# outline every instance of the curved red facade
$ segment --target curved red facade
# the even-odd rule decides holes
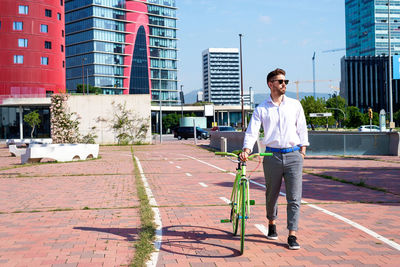
[[[46,93],[55,92],[65,92],[65,52],[64,23],[64,0],[1,0],[0,19],[0,101],[6,98],[13,97],[45,97]]]
[[[129,77],[129,79],[124,79],[124,87],[129,88],[131,82],[132,76],[131,78],[132,59],[134,52],[134,48],[138,31],[140,27],[144,27],[146,39],[145,46],[146,44],[147,72],[147,83],[150,91],[146,93],[151,94],[150,79],[150,62],[149,53],[150,55],[149,46],[149,30],[148,25],[149,23],[147,14],[148,10],[147,9],[146,0],[140,0],[138,1],[126,1],[126,8],[128,11],[126,15],[126,20],[130,22],[126,24],[126,32],[130,32],[126,36],[125,42],[131,44],[126,46],[125,53],[129,55],[124,58],[124,65],[128,66],[124,71],[124,76]],[[130,89],[128,89],[123,92],[125,94],[129,94]]]

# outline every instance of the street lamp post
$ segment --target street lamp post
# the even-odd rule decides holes
[[[393,111],[392,84],[392,71],[391,52],[391,40],[390,21],[390,0],[388,0],[388,45],[389,65],[388,69],[389,73],[389,99],[390,119],[390,126],[392,126],[393,122]]]
[[[162,108],[161,93],[161,89],[160,89],[159,93],[159,97],[160,113],[160,117],[159,121],[160,127],[159,126],[160,130],[160,143],[162,143]]]
[[[240,65],[241,87],[241,105],[242,119],[242,123],[241,128],[242,126],[242,131],[245,131],[244,116],[244,107],[243,84],[243,80],[242,63],[242,34],[239,34],[240,44]]]
[[[315,101],[316,99],[316,94],[315,79],[315,51],[312,58],[313,66],[313,94]]]
[[[182,90],[183,86],[184,85],[179,86],[181,87],[181,119],[183,123],[183,107],[184,101],[183,88]]]
[[[82,92],[84,95],[84,84],[85,86],[84,79],[84,60],[87,58],[82,58]]]
[[[87,95],[89,95],[89,87],[88,72],[88,66],[86,70],[87,71],[87,75],[86,80],[87,84],[86,89],[87,87]]]

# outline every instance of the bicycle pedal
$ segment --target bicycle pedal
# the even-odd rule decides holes
[[[255,200],[251,200],[249,201],[250,205],[255,205]]]
[[[223,223],[229,223],[232,221],[229,219],[221,219],[220,222]]]

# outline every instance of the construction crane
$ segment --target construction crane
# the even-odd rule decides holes
[[[332,52],[343,51],[341,50],[346,50],[346,48],[336,48],[338,49],[334,49],[322,51],[322,53]]]
[[[299,100],[299,83],[307,83],[322,82],[334,82],[337,80],[310,80],[300,81],[298,80],[293,82],[296,84],[296,88],[297,100]]]

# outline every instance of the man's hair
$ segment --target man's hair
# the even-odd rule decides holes
[[[270,72],[267,76],[267,83],[270,82],[272,78],[278,75],[286,75],[286,72],[282,69],[278,68]]]

